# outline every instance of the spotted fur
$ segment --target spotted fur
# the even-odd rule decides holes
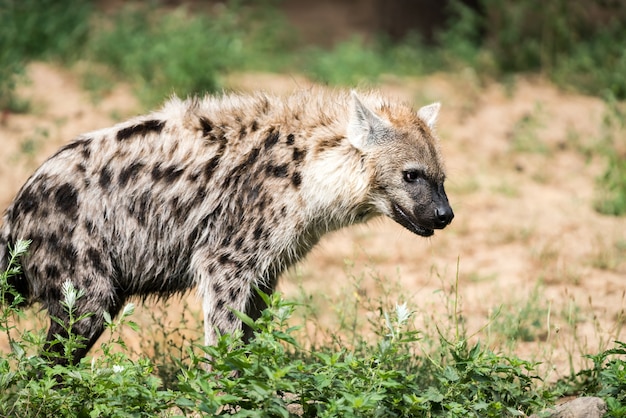
[[[0,267],[6,267],[6,247],[21,239],[33,240],[28,255],[23,258],[23,274],[12,282],[30,303],[40,301],[52,317],[68,319],[60,304],[62,284],[69,279],[85,296],[79,300],[78,313],[96,313],[75,325],[74,331],[87,338],[86,348],[75,351],[74,360],[80,359],[103,332],[103,311],[115,315],[130,297],[167,296],[197,287],[204,305],[206,344],[215,343],[217,333],[231,332],[241,326],[231,309],[257,317],[263,305],[253,288],[271,293],[281,272],[305,256],[325,233],[381,215],[389,216],[415,233],[426,236],[447,225],[453,217],[443,186],[445,176],[434,130],[439,107],[437,103],[415,111],[408,105],[388,100],[373,92],[361,94],[313,89],[282,98],[265,95],[228,95],[185,100],[173,99],[160,110],[105,129],[81,135],[47,160],[26,182],[5,214],[0,239]],[[47,339],[63,331],[61,326],[52,320]]]

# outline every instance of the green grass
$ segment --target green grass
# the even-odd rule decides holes
[[[414,312],[405,304],[390,305],[382,299],[363,302],[379,316],[370,316],[370,338],[365,338],[360,327],[336,330],[329,343],[302,346],[303,325],[294,322],[298,305],[281,298],[279,294],[262,295],[269,307],[256,322],[241,313],[235,314],[253,329],[255,337],[247,346],[241,342],[241,333],[223,335],[215,346],[205,346],[189,340],[167,357],[160,357],[166,364],[130,353],[120,335],[121,327],[139,328],[132,321],[133,305],[127,305],[117,320],[104,315],[110,337],[76,366],[53,366],[38,356],[43,343],[43,330],[17,330],[14,324],[14,317],[24,314],[17,306],[21,299],[7,283],[9,277],[19,272],[19,259],[27,250],[27,242],[18,242],[12,252],[8,270],[0,274],[0,296],[4,302],[14,298],[13,304],[3,303],[0,312],[0,331],[8,336],[11,349],[0,357],[0,415],[20,417],[71,417],[108,416],[112,417],[195,416],[202,415],[340,417],[406,416],[487,417],[517,416],[539,412],[552,404],[563,393],[601,396],[609,406],[609,416],[624,417],[625,367],[626,344],[619,342],[608,351],[588,356],[594,365],[552,385],[546,385],[537,374],[537,363],[495,352],[477,342],[471,343],[458,319],[449,324],[439,323],[433,335],[413,328]],[[82,344],[82,340],[71,332],[71,324],[82,319],[74,314],[75,304],[82,295],[68,283],[63,288],[64,306],[71,318],[66,338],[57,337],[69,359],[72,348]],[[451,318],[458,318],[456,295],[450,295]],[[167,386],[156,371],[165,365]]]
[[[522,116],[514,125],[510,134],[512,141],[513,149],[517,152],[524,152],[546,154],[549,152],[548,147],[540,139],[539,132],[544,126],[545,112],[540,102],[535,104],[533,111]]]
[[[216,91],[219,87],[219,74],[234,64],[238,58],[236,52],[237,47],[235,34],[229,35],[229,21],[227,17],[219,19],[203,15],[197,16],[188,15],[183,9],[164,14],[147,13],[145,9],[133,9],[127,8],[120,11],[113,19],[113,26],[95,32],[87,50],[92,60],[106,64],[120,78],[129,81],[134,87],[138,95],[147,106],[152,106],[163,101],[173,93],[183,96]]]
[[[23,75],[25,66],[30,60],[45,59],[62,60],[69,62],[78,57],[82,46],[87,39],[89,20],[92,8],[92,2],[88,0],[0,0],[0,66],[0,109],[6,109],[16,112],[28,111],[28,104],[14,96],[15,87]]]
[[[221,89],[220,76],[229,71],[261,70],[302,72],[324,83],[351,85],[376,82],[382,74],[419,75],[434,71],[455,70],[470,67],[483,77],[500,77],[505,80],[517,72],[542,72],[563,86],[603,96],[610,94],[619,99],[626,98],[626,51],[621,47],[626,39],[618,17],[626,14],[621,8],[612,14],[609,5],[603,11],[614,19],[591,20],[586,9],[562,0],[555,0],[545,7],[540,0],[519,1],[513,5],[504,0],[479,0],[483,14],[456,1],[450,3],[447,23],[439,29],[438,44],[429,47],[413,34],[396,43],[380,37],[368,42],[355,38],[339,43],[331,49],[315,48],[303,43],[272,0],[254,3],[231,1],[218,10],[198,7],[159,8],[159,2],[134,3],[111,14],[93,13],[93,4],[87,0],[37,1],[2,0],[0,19],[8,23],[0,28],[1,97],[5,107],[16,80],[13,75],[21,72],[26,62],[33,59],[55,59],[69,64],[78,58],[103,63],[118,77],[131,82],[146,105],[152,105],[174,92],[182,96]],[[89,85],[100,85],[90,73]]]
[[[596,211],[607,215],[622,216],[626,214],[626,143],[623,136],[626,131],[626,109],[622,103],[618,102],[613,98],[608,98],[607,103],[607,108],[603,122],[601,132],[597,147],[598,153],[604,156],[607,162],[607,166],[602,176],[598,179],[599,191],[595,204]]]

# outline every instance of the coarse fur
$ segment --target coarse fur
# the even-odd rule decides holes
[[[445,175],[434,128],[439,109],[438,103],[414,111],[409,105],[389,100],[374,92],[359,93],[315,88],[281,98],[264,94],[211,96],[186,100],[172,99],[162,109],[109,128],[81,135],[48,159],[23,186],[5,214],[0,239],[0,267],[6,267],[7,247],[20,239],[33,240],[28,253],[22,260],[23,273],[11,282],[29,303],[40,301],[52,317],[68,320],[60,302],[62,284],[69,279],[84,295],[78,302],[78,313],[95,313],[75,325],[73,331],[87,338],[85,347],[74,352],[74,362],[82,358],[103,331],[103,311],[115,315],[130,297],[165,297],[197,287],[203,304],[206,344],[216,343],[217,333],[231,332],[241,326],[232,309],[244,312],[256,319],[264,306],[254,288],[271,293],[281,272],[305,256],[325,233],[385,214],[418,235],[427,236],[448,224],[453,216],[443,186]],[[64,331],[60,324],[51,320],[48,341]]]

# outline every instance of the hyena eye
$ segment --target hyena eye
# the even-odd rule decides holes
[[[421,175],[420,171],[416,170],[408,170],[403,172],[403,177],[406,182],[412,183],[418,181],[421,176]]]

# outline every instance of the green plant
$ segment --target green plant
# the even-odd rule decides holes
[[[172,392],[160,390],[161,382],[153,373],[153,366],[148,359],[131,360],[123,351],[119,352],[113,348],[125,349],[125,345],[116,333],[121,325],[135,326],[128,318],[134,310],[132,304],[127,305],[116,322],[105,314],[106,327],[111,331],[111,339],[101,345],[102,356],[83,360],[77,365],[55,364],[30,352],[43,352],[43,335],[24,330],[17,338],[12,335],[16,330],[10,321],[12,317],[21,313],[18,307],[23,300],[7,281],[21,272],[18,261],[27,251],[28,242],[18,241],[10,253],[10,260],[7,270],[0,273],[0,295],[3,302],[0,314],[0,331],[6,334],[10,342],[11,351],[0,358],[0,415],[16,417],[97,417],[101,416],[116,417],[152,417],[158,414],[163,414],[171,407]],[[72,350],[83,345],[82,339],[72,332],[72,326],[89,315],[75,315],[76,301],[83,295],[67,281],[63,287],[63,306],[69,319],[68,323],[63,323],[67,336],[57,335],[52,345],[62,345],[61,356],[66,360],[71,359]]]
[[[232,52],[237,48],[234,34],[229,34],[228,23],[205,15],[191,16],[181,8],[172,13],[149,13],[143,8],[134,9],[124,8],[113,18],[113,26],[107,29],[103,28],[95,33],[89,47],[90,53],[93,60],[106,64],[120,76],[131,81],[141,99],[149,106],[162,101],[174,92],[181,96],[215,91],[219,86],[218,76],[236,56]]]
[[[185,346],[186,354],[171,357],[179,370],[176,383],[163,390],[153,362],[145,358],[132,360],[118,331],[123,326],[137,327],[129,318],[133,311],[133,305],[127,305],[117,321],[104,314],[110,337],[101,344],[96,357],[83,359],[78,365],[54,365],[31,352],[40,352],[44,335],[15,329],[9,318],[22,313],[18,307],[22,300],[6,279],[20,274],[19,259],[27,250],[27,243],[19,241],[9,253],[10,262],[6,272],[0,272],[0,294],[4,303],[0,312],[0,332],[9,333],[11,351],[0,357],[0,415],[17,417],[58,416],[96,417],[199,415],[346,417],[410,416],[485,417],[520,416],[543,410],[561,393],[595,394],[606,399],[612,417],[624,417],[626,375],[625,364],[626,344],[618,342],[615,348],[590,357],[594,366],[552,386],[543,384],[536,371],[537,364],[494,352],[467,335],[459,318],[458,281],[446,298],[453,324],[437,324],[437,335],[433,337],[413,327],[414,312],[404,303],[388,308],[375,301],[361,300],[361,309],[366,306],[379,314],[353,320],[369,323],[374,336],[365,338],[360,324],[345,322],[347,334],[334,336],[333,343],[303,348],[296,338],[300,327],[291,323],[297,304],[283,300],[279,294],[261,296],[268,307],[255,322],[243,313],[235,312],[236,316],[253,330],[254,336],[246,345],[241,340],[242,332],[221,336],[216,346]],[[63,288],[64,306],[70,319],[66,337],[56,337],[67,359],[72,349],[82,342],[72,334],[71,325],[82,318],[73,314],[81,293],[68,283]]]
[[[0,19],[3,23],[0,27],[0,109],[5,109],[22,112],[28,109],[27,105],[14,95],[16,84],[24,73],[24,68],[27,62],[33,59],[59,59],[68,62],[79,56],[82,47],[88,36],[92,2],[88,0],[2,0],[0,4]]]
[[[514,125],[511,132],[512,144],[515,151],[522,152],[528,152],[546,154],[549,150],[539,137],[539,130],[544,126],[543,121],[544,111],[540,102],[536,102],[533,111],[522,116]]]
[[[482,74],[503,75],[519,72],[542,72],[560,85],[593,94],[604,95],[608,93],[622,99],[626,97],[626,82],[622,76],[626,68],[626,52],[622,46],[626,36],[622,23],[626,13],[626,7],[620,2],[593,2],[558,0],[547,3],[540,0],[530,0],[512,3],[505,0],[480,0],[475,8],[461,1],[450,1],[447,24],[438,37],[443,49],[442,54],[446,62],[454,68],[467,64]]]
[[[598,180],[600,191],[599,195],[596,199],[595,208],[598,212],[605,214],[618,216],[626,214],[626,147],[624,146],[623,137],[626,130],[626,112],[618,102],[613,98],[609,97],[607,101],[607,109],[602,126],[602,135],[600,141],[600,150],[605,156],[607,160],[607,167],[604,173]]]
[[[549,331],[546,328],[547,319],[550,314],[549,309],[541,303],[540,287],[536,285],[526,300],[514,300],[506,304],[499,307],[490,318],[490,330],[496,334],[501,335],[511,341],[532,341],[545,340]]]
[[[89,55],[92,60],[105,64],[123,79],[128,80],[133,84],[140,99],[148,106],[153,106],[174,93],[181,97],[218,91],[222,87],[220,78],[226,71],[256,68],[276,69],[286,63],[287,54],[283,53],[295,42],[281,14],[267,1],[253,6],[230,0],[218,13],[203,11],[193,14],[183,7],[167,11],[151,12],[153,5],[125,7],[111,18],[104,18],[88,45]],[[89,83],[96,86],[107,82],[99,81],[102,77],[87,71]]]
[[[333,50],[329,51],[318,48],[312,50],[308,58],[307,72],[317,80],[324,83],[332,85],[355,85],[374,82],[384,70],[384,63],[381,55],[372,48],[365,45],[363,40],[359,38],[352,38],[351,40],[345,41],[338,44]]]
[[[595,355],[585,355],[594,363],[591,368],[582,370],[558,382],[556,386],[561,386],[566,393],[579,393],[589,396],[598,396],[602,398],[606,401],[608,409],[607,417],[616,418],[621,418],[626,417],[626,343],[619,341],[615,341],[615,347],[604,351]]]
[[[287,326],[295,306],[276,295],[262,295],[269,307],[256,322],[241,313],[235,314],[256,332],[254,339],[245,346],[238,336],[223,335],[215,347],[201,347],[207,357],[197,357],[191,349],[192,362],[181,373],[179,407],[188,413],[199,410],[206,414],[225,414],[236,413],[241,416],[319,416],[323,417],[346,416],[491,416],[516,415],[543,407],[550,398],[549,392],[534,392],[531,385],[537,378],[531,373],[535,364],[497,355],[477,344],[470,346],[466,340],[452,341],[441,338],[439,349],[422,357],[414,355],[421,339],[420,332],[408,330],[412,313],[405,304],[396,305],[393,314],[382,312],[383,332],[372,344],[360,339],[355,345],[345,344],[336,350],[328,346],[304,351],[291,334],[298,328]],[[206,373],[199,365],[210,364],[211,370]]]

